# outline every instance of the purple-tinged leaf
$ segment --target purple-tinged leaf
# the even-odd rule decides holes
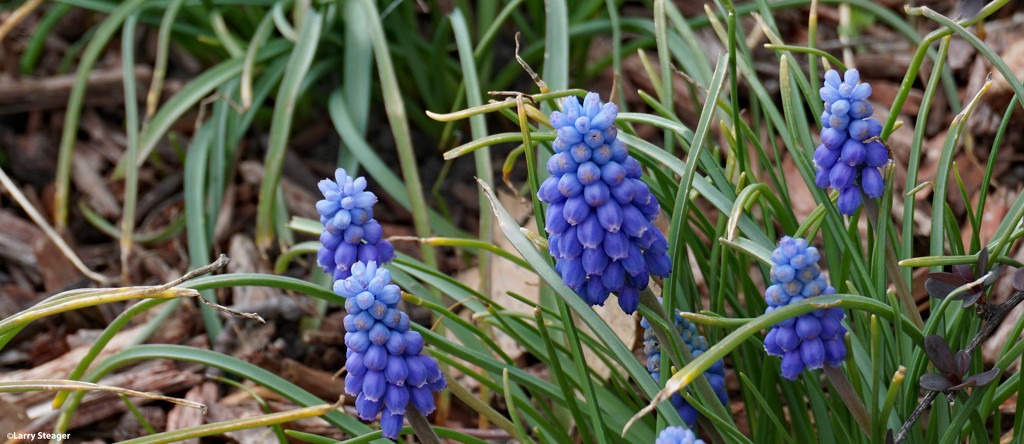
[[[986,272],[988,269],[989,252],[986,246],[980,250],[978,254],[977,269],[979,274]]]
[[[938,335],[927,335],[924,339],[924,345],[926,354],[938,370],[943,373],[959,375],[963,373],[957,373],[957,365],[953,354],[948,345],[947,341],[942,337]]]
[[[970,282],[955,274],[947,272],[932,272],[927,274],[927,278],[937,280],[954,285],[958,287],[967,283]]]
[[[946,376],[936,373],[927,373],[922,375],[919,381],[921,387],[933,391],[944,391],[949,389],[955,385],[952,382],[948,380]]]
[[[970,357],[966,351],[961,350],[956,353],[955,361],[957,366],[956,371],[957,369],[956,375],[959,376],[966,374],[970,364]]]
[[[1024,291],[1024,268],[1020,268],[1014,272],[1012,280],[1012,284],[1013,288],[1019,291]]]
[[[993,285],[996,281],[1001,273],[1002,268],[1004,264],[997,264],[990,270],[988,276],[982,283],[982,287],[988,287]]]
[[[985,372],[972,375],[965,380],[964,384],[970,383],[969,387],[979,387],[987,385],[998,378],[1001,373],[1001,371],[997,366]]]
[[[957,264],[952,266],[953,274],[968,282],[974,280],[974,274],[971,269],[970,265],[964,264]]]
[[[943,299],[960,286],[943,281],[930,278],[925,283],[926,291],[932,296],[939,299]]]
[[[961,308],[967,308],[975,304],[983,295],[983,291],[976,291],[972,292],[965,292],[960,295],[955,297],[954,300],[962,300],[963,302]]]

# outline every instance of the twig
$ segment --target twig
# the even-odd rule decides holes
[[[228,264],[230,260],[225,254],[220,254],[218,258],[213,262],[209,264],[191,271],[181,277],[159,287],[165,289],[170,288],[184,282],[205,274],[213,272],[222,268]],[[228,314],[257,321],[264,324],[266,323],[264,319],[256,313],[248,313],[237,311],[210,301],[198,294],[197,298],[202,304]]]
[[[1008,300],[1001,304],[995,305],[990,307],[991,316],[986,323],[971,340],[964,350],[969,355],[994,332],[1001,322],[1010,311],[1024,300],[1024,291],[1015,291]],[[925,411],[932,403],[940,392],[936,391],[930,391],[910,415],[907,420],[901,427],[895,436],[895,443],[900,443],[906,436],[912,426],[918,421]]]
[[[216,271],[228,264],[230,260],[225,254],[220,254],[218,258],[213,262],[209,264],[188,272],[179,278],[171,281],[157,288],[162,290],[171,288],[191,279]]]
[[[524,60],[520,57],[519,53],[520,45],[519,40],[520,34],[518,31],[515,35],[515,59],[530,76],[533,81],[538,87],[541,93],[545,93],[549,92],[549,87]]]

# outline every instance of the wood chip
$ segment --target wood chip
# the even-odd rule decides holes
[[[77,143],[75,154],[72,158],[72,171],[71,178],[76,188],[87,196],[88,205],[100,215],[107,219],[117,220],[121,213],[121,207],[108,188],[106,180],[100,174],[107,166],[96,150],[86,143]]]
[[[10,261],[29,269],[37,268],[38,264],[33,247],[35,241],[43,236],[42,231],[30,222],[5,209],[0,209],[0,226],[5,227],[0,232],[0,257],[5,261]]]
[[[200,426],[206,422],[201,411],[183,406],[179,405],[175,405],[170,411],[167,416],[167,431],[181,430],[186,428]],[[190,389],[184,399],[202,403],[208,407],[213,405],[218,401],[219,397],[217,385],[212,382],[206,382]],[[179,442],[186,444],[199,444],[199,439],[187,439]]]
[[[243,233],[235,233],[230,239],[228,255],[232,259],[226,267],[229,273],[271,273],[269,265],[264,261],[251,237]],[[269,287],[253,286],[237,286],[232,288],[233,302],[236,306],[245,307],[251,307],[276,298],[280,291]]]
[[[49,238],[43,236],[35,239],[33,246],[44,288],[47,293],[57,293],[75,287],[84,287],[87,283],[81,273]],[[74,250],[74,245],[68,242]],[[69,240],[65,235],[65,241]]]

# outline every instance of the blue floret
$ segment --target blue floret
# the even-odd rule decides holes
[[[611,293],[617,293],[619,305],[625,313],[632,314],[638,308],[638,293],[647,287],[650,274],[666,278],[671,270],[671,261],[667,253],[668,244],[663,234],[652,223],[661,211],[658,202],[641,178],[642,171],[638,162],[629,155],[625,144],[617,138],[617,130],[613,125],[619,111],[615,103],[601,103],[598,93],[587,93],[582,105],[575,96],[561,99],[562,111],[554,111],[549,119],[558,134],[552,146],[556,152],[547,163],[547,170],[552,175],[541,184],[537,194],[540,200],[548,204],[545,229],[549,235],[549,252],[556,260],[556,269],[563,278],[563,283],[573,289],[590,305],[603,305]]]
[[[365,190],[367,183],[364,177],[352,179],[343,168],[336,169],[335,180],[327,179],[321,180],[318,185],[325,198],[315,204],[323,227],[320,239],[321,243],[317,257],[318,264],[336,281],[346,278],[351,275],[350,268],[358,261],[383,264],[391,261],[395,257],[394,249],[388,241],[382,238],[383,230],[381,226],[373,217],[373,206],[377,201],[376,196],[371,192]]]
[[[881,134],[882,124],[876,119],[870,117],[873,111],[867,100],[871,93],[871,84],[859,83],[859,71],[850,68],[842,79],[836,70],[826,72],[824,85],[818,92],[824,103],[824,111],[821,117],[821,143],[814,152],[814,161],[817,168],[815,183],[817,187],[834,189],[840,192],[837,205],[841,213],[851,215],[862,205],[862,192],[870,198],[876,198],[884,194],[884,184],[879,168],[887,164],[890,160],[888,149],[880,142],[874,139]]]
[[[699,333],[695,325],[676,313],[674,323],[675,327],[694,358],[701,355],[708,350],[709,344],[705,337]],[[647,367],[653,378],[660,381],[661,357],[661,349],[659,341],[646,318],[642,318],[641,326],[645,328],[644,335],[644,350],[648,356]],[[723,360],[719,360],[703,373],[708,380],[709,384],[722,404],[727,405],[728,397],[725,387],[725,369]],[[674,393],[671,398],[671,402],[683,419],[691,428],[695,426],[698,415],[698,411],[678,393]]]
[[[345,389],[346,393],[356,397],[355,405],[358,416],[364,420],[371,420],[381,414],[381,428],[385,437],[396,439],[403,423],[403,416],[408,406],[412,405],[426,416],[435,409],[433,393],[446,387],[446,380],[434,359],[421,353],[424,345],[423,338],[418,332],[411,330],[409,316],[396,307],[402,292],[397,285],[391,284],[391,272],[373,263],[356,262],[351,268],[350,277],[334,282],[334,292],[346,299],[344,324],[346,329],[345,342],[347,347]]]
[[[660,432],[654,444],[705,444],[703,440],[696,438],[695,434],[689,429],[679,426],[670,426],[672,427],[667,427]]]
[[[843,339],[846,329],[841,323],[845,315],[841,308],[826,308],[788,319],[773,326],[765,337],[764,346],[767,354],[782,357],[781,372],[783,377],[793,380],[805,369],[817,369],[823,366],[839,367],[845,359],[846,349]],[[835,289],[828,284],[818,265],[820,253],[804,239],[786,236],[780,240],[778,248],[771,255],[772,265],[770,272],[771,285],[765,290],[766,313],[796,302],[821,295],[836,294]]]

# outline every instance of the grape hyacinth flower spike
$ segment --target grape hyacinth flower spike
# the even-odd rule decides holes
[[[699,333],[695,325],[676,313],[674,325],[684,343],[690,348],[692,356],[696,358],[708,350],[709,344],[705,337]],[[656,381],[660,381],[661,347],[658,339],[646,318],[641,318],[641,325],[644,329],[644,351],[648,355],[647,366],[648,370]],[[728,397],[725,385],[725,375],[724,362],[720,359],[703,373],[722,405],[727,405]],[[678,392],[671,395],[671,402],[686,424],[690,427],[695,427],[698,415],[698,411]]]
[[[888,148],[876,138],[881,134],[882,125],[877,119],[870,117],[873,111],[867,100],[872,91],[869,83],[859,83],[859,73],[855,68],[846,71],[842,79],[836,70],[826,71],[824,86],[818,91],[824,103],[824,110],[821,117],[822,129],[820,133],[821,143],[814,152],[814,161],[817,168],[815,182],[818,187],[835,189],[840,192],[837,205],[842,214],[851,215],[862,205],[862,192],[872,199],[881,196],[884,191],[884,181],[879,168],[887,164],[890,159]]]
[[[842,308],[824,308],[797,317],[788,319],[773,326],[765,337],[764,348],[769,355],[782,357],[781,375],[793,381],[805,369],[820,369],[824,364],[834,368],[840,366],[845,359],[847,353],[844,341],[846,329],[840,322],[846,316]],[[804,239],[785,236],[771,255],[772,265],[770,272],[771,286],[765,290],[765,300],[768,304],[767,313],[790,304],[821,295],[836,294],[835,289],[828,284],[818,265],[820,253]]]
[[[625,313],[632,314],[638,308],[639,292],[647,287],[651,274],[666,278],[671,270],[671,261],[667,253],[668,244],[663,234],[652,223],[660,213],[658,201],[641,179],[642,171],[639,162],[628,154],[626,145],[617,138],[617,128],[613,125],[619,110],[614,103],[601,103],[599,95],[592,92],[587,94],[582,104],[573,96],[561,99],[562,111],[555,111],[550,116],[551,125],[558,131],[553,146],[555,153],[548,162],[547,169],[552,176],[546,179],[538,190],[538,198],[547,204],[545,230],[549,233],[548,246],[565,285],[573,289],[590,305],[603,305],[610,293],[617,293],[619,305]]]
[[[351,276],[351,267],[358,261],[382,264],[389,262],[395,257],[394,250],[388,241],[382,238],[383,232],[382,227],[373,217],[373,206],[378,200],[372,192],[365,190],[367,183],[364,177],[352,179],[343,168],[336,169],[335,180],[327,179],[321,180],[318,185],[325,198],[317,202],[316,206],[324,228],[320,237],[321,245],[316,260],[325,272],[332,275],[334,282]]]
[[[660,432],[654,444],[705,444],[705,441],[697,438],[692,430],[679,426],[670,426],[672,427],[667,427]]]
[[[348,314],[344,317],[346,353],[346,365],[345,392],[356,397],[355,406],[360,419],[370,421],[380,413],[383,436],[396,440],[402,427],[404,414],[410,404],[426,416],[435,409],[433,393],[446,388],[446,380],[434,359],[422,354],[424,343],[421,334],[410,329],[410,318],[396,306],[402,295],[399,287],[391,283],[390,272],[374,263],[356,262],[351,268],[351,276],[334,282],[334,292],[346,299],[345,308]]]

